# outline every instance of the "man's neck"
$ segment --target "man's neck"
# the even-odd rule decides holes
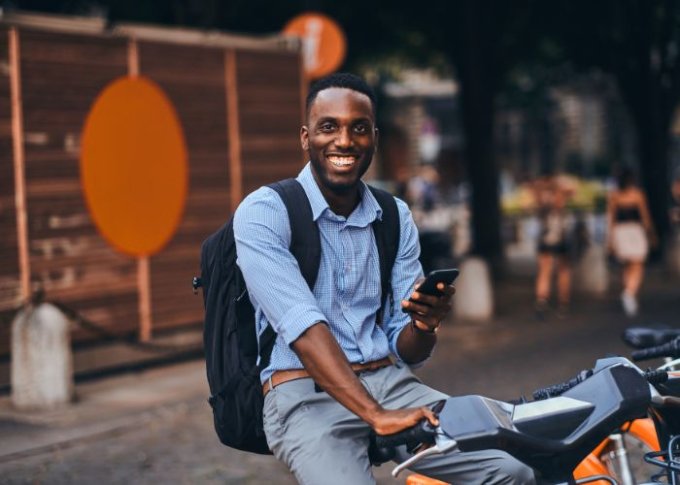
[[[358,205],[361,199],[363,185],[360,179],[354,185],[343,190],[334,190],[323,183],[313,167],[311,171],[313,179],[332,212],[346,218],[351,214]]]
[[[361,192],[358,186],[349,191],[341,193],[334,192],[327,189],[321,188],[321,192],[328,204],[330,209],[336,214],[347,218],[359,204],[361,197]]]

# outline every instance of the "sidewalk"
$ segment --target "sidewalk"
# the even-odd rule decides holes
[[[0,463],[50,451],[58,448],[135,428],[156,418],[161,414],[170,412],[187,404],[200,401],[205,402],[209,393],[206,379],[204,361],[197,360],[78,384],[76,388],[76,401],[71,405],[49,411],[21,411],[13,409],[9,395],[0,397]]]

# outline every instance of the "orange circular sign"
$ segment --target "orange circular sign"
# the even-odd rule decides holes
[[[303,57],[305,72],[310,78],[317,78],[335,71],[343,62],[346,50],[346,42],[344,34],[339,25],[331,18],[323,14],[310,12],[294,17],[283,29],[284,34],[300,37],[302,41]]]
[[[180,222],[185,206],[188,181],[187,149],[182,128],[171,102],[157,84],[144,77],[124,77],[114,81],[104,88],[95,101],[86,119],[82,136],[80,166],[81,182],[88,210],[102,236],[119,251],[136,256],[149,256],[159,251],[173,236]]]

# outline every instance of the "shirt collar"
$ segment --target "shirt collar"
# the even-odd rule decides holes
[[[356,226],[365,226],[376,220],[382,220],[382,209],[372,193],[362,180],[360,183],[361,200],[359,204],[346,220]],[[297,179],[303,187],[308,198],[311,206],[314,221],[318,220],[327,209],[330,214],[332,212],[326,200],[320,190],[313,175],[310,162],[308,162],[299,174]]]

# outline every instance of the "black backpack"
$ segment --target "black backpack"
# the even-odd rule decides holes
[[[209,401],[213,411],[215,429],[221,442],[229,447],[261,454],[271,454],[264,434],[262,420],[263,398],[259,372],[268,366],[276,334],[270,325],[260,336],[261,362],[257,366],[258,348],[254,312],[242,274],[237,264],[232,219],[203,242],[201,249],[201,276],[193,281],[194,290],[202,286],[205,307],[204,342],[207,376],[211,394]],[[319,231],[313,219],[311,207],[302,186],[293,178],[267,185],[277,192],[287,208],[292,235],[290,250],[297,260],[303,276],[310,288],[314,287],[320,262],[321,250]],[[398,210],[393,196],[387,192],[369,187],[383,210],[382,221],[375,220],[373,227],[380,259],[381,281],[381,307],[376,321],[381,324],[388,294],[392,305],[391,273],[398,249],[400,228]]]

